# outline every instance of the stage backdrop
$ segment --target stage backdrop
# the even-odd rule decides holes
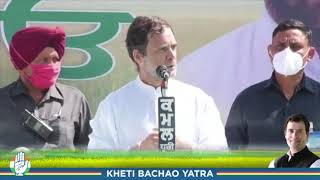
[[[196,0],[192,1],[180,0],[157,0],[147,1],[125,0],[56,0],[0,0],[0,28],[1,32],[0,43],[0,88],[17,79],[17,73],[10,62],[8,54],[8,44],[14,32],[23,27],[33,25],[63,26],[68,34],[67,44],[68,48],[63,60],[63,68],[59,81],[79,88],[86,96],[94,114],[100,101],[110,93],[137,77],[135,67],[128,55],[124,43],[127,30],[129,24],[135,16],[143,15],[150,16],[160,16],[167,20],[173,27],[178,44],[178,60],[183,57],[235,28],[259,18],[265,3],[261,0]]]

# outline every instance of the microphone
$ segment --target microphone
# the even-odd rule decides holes
[[[162,79],[166,81],[167,80],[169,79],[170,75],[168,71],[168,69],[165,65],[162,65],[158,66],[156,70],[156,74]]]

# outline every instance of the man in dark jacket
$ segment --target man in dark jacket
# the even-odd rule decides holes
[[[272,161],[269,165],[270,168],[277,167],[277,168],[298,167],[320,167],[320,162],[319,157],[310,151],[306,145],[309,135],[310,124],[308,120],[304,115],[300,114],[294,114],[288,118],[285,124],[285,129],[284,131],[286,140],[289,147],[289,151],[284,155],[277,159]]]

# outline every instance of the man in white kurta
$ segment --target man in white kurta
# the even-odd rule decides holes
[[[220,112],[223,122],[225,123],[229,113],[232,104],[238,94],[246,88],[270,77],[273,70],[272,65],[269,59],[267,51],[267,47],[271,42],[271,35],[277,24],[265,9],[262,16],[259,20],[243,26],[215,40],[193,52],[182,59],[178,66],[177,79],[196,86],[203,90],[214,99]],[[320,81],[320,61],[319,56],[316,52],[311,62],[305,67],[305,73],[314,80]]]
[[[129,83],[120,89],[112,93],[105,99],[101,102],[97,111],[96,115],[91,124],[93,132],[90,136],[89,149],[126,150],[131,148],[144,138],[151,132],[153,128],[157,128],[158,124],[158,97],[161,97],[160,87],[156,88],[143,83],[138,76],[137,79]],[[226,149],[226,143],[223,126],[220,120],[219,113],[212,99],[199,89],[170,78],[168,85],[167,95],[175,97],[175,110],[176,136],[183,140],[192,144],[192,149]]]
[[[168,76],[174,77],[176,73],[177,53],[177,43],[170,25],[164,20],[158,17],[150,17],[138,16],[129,27],[126,40],[126,44],[128,51],[130,57],[137,66],[138,73],[138,77],[133,81],[116,91],[108,95],[100,104],[96,113],[95,117],[91,122],[92,132],[89,136],[90,139],[88,149],[103,150],[158,150],[159,144],[158,119],[158,99],[161,95],[161,89],[162,79],[157,75],[156,70],[160,65],[165,65],[168,69]],[[223,125],[220,118],[219,113],[212,99],[200,89],[180,82],[169,77],[167,93],[166,91],[167,96],[175,98],[175,148],[178,150],[225,150],[227,146]]]

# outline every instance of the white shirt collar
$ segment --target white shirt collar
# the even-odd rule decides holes
[[[159,87],[155,88],[152,86],[147,84],[142,81],[139,75],[138,75],[135,81],[135,83],[139,89],[145,93],[147,97],[154,99],[156,97],[162,96],[161,95],[161,88]]]
[[[288,162],[289,162],[293,156],[291,154],[290,149],[287,153],[288,157],[289,155]]]

